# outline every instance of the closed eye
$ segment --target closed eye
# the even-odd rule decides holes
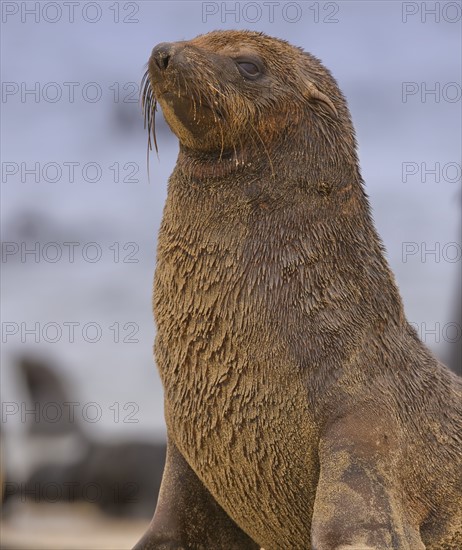
[[[256,62],[249,60],[235,60],[239,71],[244,78],[250,79],[254,79],[259,77],[262,73],[260,66]]]

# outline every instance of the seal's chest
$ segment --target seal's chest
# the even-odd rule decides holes
[[[164,358],[165,411],[169,434],[195,472],[217,501],[233,519],[257,540],[268,541],[266,547],[295,548],[295,542],[309,542],[309,524],[305,519],[310,517],[316,484],[316,432],[312,420],[306,410],[306,401],[301,382],[294,380],[293,371],[277,352],[264,358],[255,348],[240,347],[229,335],[223,337],[229,347],[220,359],[200,344],[188,346],[189,351],[180,363],[172,363],[167,342],[162,339],[158,342],[159,359]]]
[[[239,242],[214,239],[183,234],[165,225],[160,242],[154,290],[154,308],[157,326],[156,360],[164,386],[166,405],[170,418],[187,447],[207,446],[219,430],[222,446],[230,442],[243,430],[249,430],[249,438],[257,437],[267,415],[261,413],[268,409],[279,418],[284,418],[277,409],[285,406],[279,395],[281,386],[279,380],[290,380],[298,370],[291,363],[274,323],[269,321],[267,293],[260,290],[270,288],[265,279],[270,260],[262,257],[259,262],[243,252],[243,246]],[[288,383],[288,392],[303,394],[302,384],[299,380],[296,385]]]
[[[170,436],[194,470],[225,510],[242,525],[248,525],[248,532],[270,537],[270,525],[279,526],[278,534],[287,529],[284,541],[309,540],[306,521],[294,522],[294,516],[304,518],[309,517],[313,499],[316,473],[316,430],[307,406],[306,391],[299,368],[294,364],[280,334],[262,304],[264,296],[256,292],[256,281],[265,286],[260,269],[244,268],[237,251],[216,250],[198,255],[183,242],[161,248],[155,280],[154,306],[157,325],[156,360],[164,387],[166,421]]]

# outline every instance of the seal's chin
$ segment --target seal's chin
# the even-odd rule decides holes
[[[204,136],[209,133],[212,128],[216,127],[218,119],[218,115],[211,110],[208,106],[193,100],[190,98],[170,91],[166,91],[159,96],[158,100],[165,118],[172,130],[178,137],[180,141],[186,132],[196,139]]]

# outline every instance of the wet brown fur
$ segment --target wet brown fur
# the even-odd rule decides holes
[[[161,75],[151,58],[143,92],[149,129],[156,100],[180,142],[180,154],[171,178],[159,238],[153,302],[157,328],[155,355],[164,387],[168,445],[167,463],[157,511],[138,549],[170,548],[247,549],[377,550],[462,549],[462,382],[432,356],[405,318],[401,299],[373,224],[359,169],[354,132],[345,99],[332,76],[315,57],[281,40],[250,31],[219,31],[174,44],[168,67]],[[236,68],[235,57],[257,55],[264,63],[264,77],[247,82]]]

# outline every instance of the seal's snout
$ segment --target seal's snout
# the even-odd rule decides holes
[[[154,47],[152,51],[151,58],[156,64],[160,70],[165,70],[168,66],[173,53],[174,47],[174,43],[163,42]]]

